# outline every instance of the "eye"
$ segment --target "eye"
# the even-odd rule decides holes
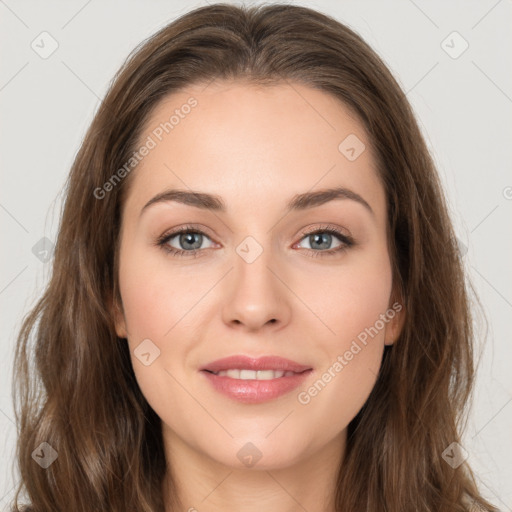
[[[184,226],[170,233],[166,233],[157,240],[156,244],[168,253],[180,257],[197,257],[204,252],[202,246],[205,239],[211,240],[203,231],[192,226]],[[302,233],[302,240],[306,240],[310,246],[306,248],[313,257],[324,256],[330,256],[343,251],[356,244],[354,240],[349,236],[341,232],[338,228],[329,225]],[[333,242],[333,237],[339,241],[339,245],[333,248],[330,248]],[[178,247],[172,246],[170,242],[176,239],[173,243],[178,245]],[[294,248],[301,244],[294,244]]]
[[[205,238],[210,239],[204,232],[190,226],[185,226],[173,232],[164,234],[161,238],[157,240],[157,245],[162,247],[167,252],[177,256],[188,256],[197,257]],[[174,247],[170,244],[173,239],[176,239],[175,244],[178,244],[178,248]]]
[[[326,226],[303,233],[303,240],[307,241],[310,247],[306,247],[313,257],[323,256],[330,256],[345,250],[354,245],[354,240],[349,236],[341,232],[338,228],[331,226]],[[333,242],[333,237],[339,241],[339,245],[334,248],[330,248]],[[314,249],[330,249],[320,251]]]

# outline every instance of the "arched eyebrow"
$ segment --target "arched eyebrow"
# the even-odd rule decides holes
[[[312,192],[308,192],[295,195],[291,199],[287,204],[285,208],[286,213],[305,210],[320,206],[334,200],[351,200],[360,204],[374,216],[374,212],[369,204],[365,199],[355,192],[345,187],[335,187]],[[227,207],[224,201],[220,196],[198,191],[175,189],[168,189],[158,194],[149,200],[144,206],[141,211],[140,216],[152,205],[159,203],[172,202],[176,202],[215,212],[223,213],[227,213]]]

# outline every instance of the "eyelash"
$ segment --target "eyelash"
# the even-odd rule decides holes
[[[165,233],[156,240],[156,245],[160,247],[166,252],[174,256],[181,257],[191,257],[196,258],[204,249],[196,249],[189,251],[173,248],[168,245],[169,240],[180,234],[200,234],[210,238],[206,233],[192,226],[186,225],[170,233]],[[325,251],[315,251],[311,249],[305,249],[311,253],[312,257],[334,256],[335,254],[340,253],[355,245],[353,238],[344,234],[336,228],[332,226],[326,226],[301,233],[301,240],[306,237],[314,234],[325,233],[336,236],[343,244],[336,248]]]

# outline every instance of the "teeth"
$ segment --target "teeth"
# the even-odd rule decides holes
[[[230,369],[217,372],[216,375],[220,376],[224,376],[235,379],[246,380],[271,380],[277,378],[292,376],[295,374],[293,371],[271,370],[262,370],[258,371],[243,369]]]

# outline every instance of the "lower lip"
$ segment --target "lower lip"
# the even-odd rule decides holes
[[[224,376],[218,376],[210,372],[202,370],[202,372],[217,391],[233,399],[243,403],[260,403],[275,399],[295,389],[302,384],[312,371],[312,369],[291,376],[278,378],[267,380],[249,380],[235,379]]]

